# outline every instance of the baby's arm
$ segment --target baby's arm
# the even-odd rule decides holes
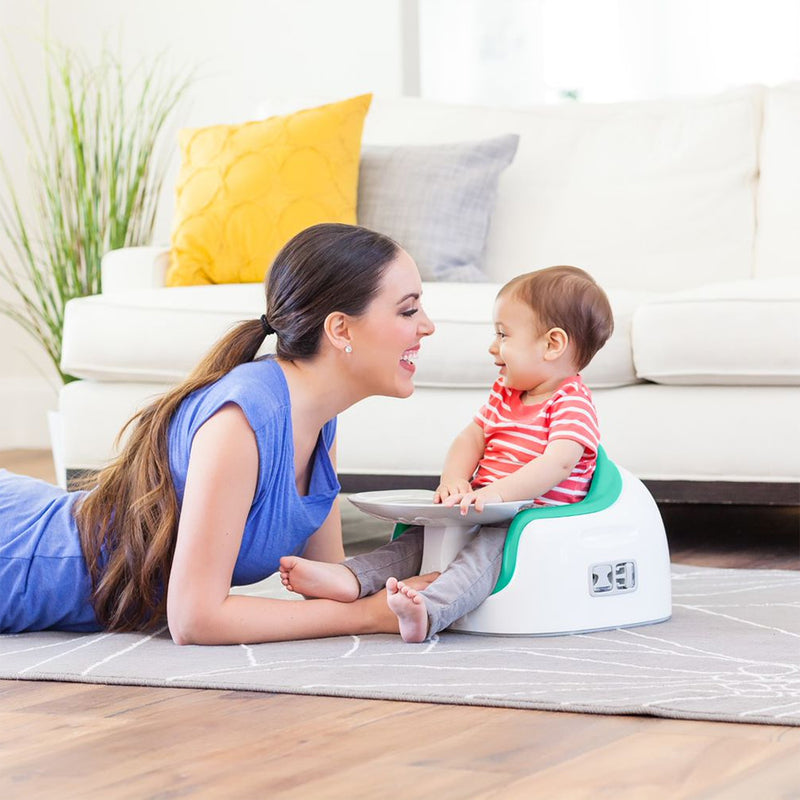
[[[540,496],[564,481],[571,473],[583,454],[584,449],[583,445],[575,441],[560,438],[548,444],[543,454],[509,475],[477,490],[468,492],[459,498],[456,494],[451,499],[450,505],[459,504],[463,515],[467,513],[470,505],[474,504],[476,511],[482,511],[485,503],[533,499]]]
[[[483,431],[477,423],[471,421],[456,437],[450,447],[446,457],[439,485],[436,490],[434,497],[434,503],[442,503],[449,497],[455,495],[459,496],[471,490],[471,479],[480,460],[483,455],[485,440]]]

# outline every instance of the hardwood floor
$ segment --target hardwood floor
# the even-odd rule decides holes
[[[383,798],[396,787],[410,796],[424,798],[624,798],[652,800],[682,798],[774,798],[796,796],[800,729],[531,711],[250,693],[45,683],[4,683],[0,689],[0,791],[4,797],[166,798],[170,797]]]
[[[657,719],[255,693],[0,680],[0,798],[168,798],[172,797],[375,798],[395,791],[421,798],[614,798],[618,800],[764,798],[800,798],[800,728]],[[674,562],[733,567],[798,568],[799,510],[698,507],[663,508]],[[0,466],[52,480],[48,453],[0,452]],[[350,547],[369,546],[364,539]]]

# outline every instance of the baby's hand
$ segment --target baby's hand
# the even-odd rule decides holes
[[[458,501],[454,499],[450,502],[446,502],[451,498],[459,498],[471,491],[471,485],[468,480],[462,479],[454,480],[442,480],[436,490],[432,501],[436,504],[441,503],[452,506]]]
[[[457,495],[451,495],[445,504],[453,506],[459,505],[462,517],[468,513],[470,506],[474,505],[476,512],[482,512],[487,503],[503,502],[501,495],[494,489],[490,485],[477,490],[473,490]]]

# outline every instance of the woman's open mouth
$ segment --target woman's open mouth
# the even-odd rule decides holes
[[[419,354],[419,346],[405,351],[400,358],[400,363],[403,368],[411,372],[415,372],[415,362]]]

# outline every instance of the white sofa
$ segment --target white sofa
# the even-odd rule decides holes
[[[338,454],[345,489],[431,485],[450,441],[483,400],[495,373],[487,351],[492,332],[491,309],[498,285],[519,272],[553,264],[575,264],[590,270],[609,293],[617,320],[614,336],[583,374],[595,395],[606,449],[616,461],[646,481],[657,498],[766,503],[800,503],[800,83],[776,88],[750,87],[715,96],[639,104],[550,106],[517,110],[453,106],[413,99],[374,100],[365,125],[364,143],[406,145],[471,141],[513,132],[521,136],[515,158],[501,176],[486,252],[487,283],[424,283],[423,306],[437,325],[436,335],[424,341],[412,399],[371,398],[340,416]],[[60,394],[66,468],[74,470],[96,469],[111,455],[116,432],[135,409],[184,375],[232,322],[263,313],[261,284],[163,288],[168,250],[154,247],[112,251],[103,261],[103,294],[71,301],[67,306],[62,367],[80,379],[65,386]]]

